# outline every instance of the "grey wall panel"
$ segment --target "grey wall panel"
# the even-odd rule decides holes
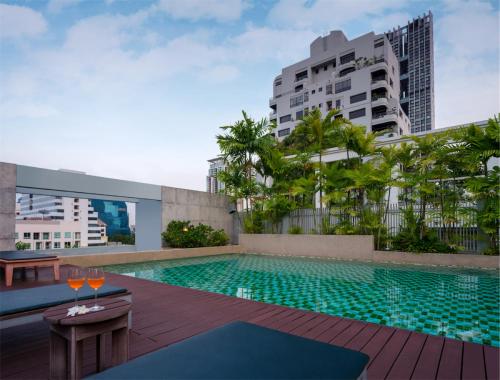
[[[136,206],[136,248],[138,251],[157,250],[161,249],[161,241],[162,205],[160,201],[140,199]]]
[[[81,194],[90,194],[97,195],[99,199],[105,196],[136,198],[154,200],[161,200],[161,187],[157,185],[147,184],[129,181],[93,176],[84,174],[17,165],[17,187],[44,190],[55,190],[61,192],[69,192]]]
[[[16,169],[16,165],[12,164],[2,163],[0,161],[0,250],[11,250],[15,249],[15,199]]]

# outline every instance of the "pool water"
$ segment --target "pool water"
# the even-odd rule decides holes
[[[287,258],[283,257],[258,255],[225,255],[218,256],[106,266],[106,271],[165,283],[302,309],[438,335],[499,347],[499,272],[495,270],[478,270],[350,262],[324,259]]]

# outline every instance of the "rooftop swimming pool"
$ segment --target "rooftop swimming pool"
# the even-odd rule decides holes
[[[274,304],[281,305],[391,326],[499,347],[499,326],[500,322],[499,299],[499,272],[495,270],[478,270],[351,262],[323,259],[313,259],[255,255],[233,255],[218,256],[105,266],[105,271],[156,281]]]

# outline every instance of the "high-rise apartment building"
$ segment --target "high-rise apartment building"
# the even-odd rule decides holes
[[[104,223],[99,218],[98,214],[93,208],[88,199],[28,194],[24,194],[18,199],[19,213],[16,217],[16,231],[19,241],[30,244],[33,249],[68,248],[68,244],[72,247],[82,247],[106,245],[107,239]]]
[[[404,26],[396,28],[386,34],[399,61],[400,73],[400,98],[401,106],[411,121],[411,133],[419,133],[434,129],[434,62],[433,39],[433,16],[430,12],[410,21]]]
[[[283,69],[281,74],[276,77],[273,84],[273,96],[270,100],[271,113],[269,119],[277,121],[276,136],[280,139],[285,138],[308,112],[316,108],[320,109],[324,115],[330,110],[335,108],[340,110],[340,115],[358,124],[365,125],[368,131],[383,132],[382,138],[395,138],[410,132],[410,121],[401,108],[399,98],[400,90],[399,86],[400,80],[398,59],[394,53],[387,37],[383,34],[368,33],[349,41],[341,31],[332,31],[329,35],[317,38],[310,44],[310,57]]]
[[[209,164],[209,169],[208,174],[206,178],[206,191],[209,193],[217,193],[224,189],[224,183],[217,178],[217,174],[225,169],[224,159],[218,157],[213,159],[208,160]]]

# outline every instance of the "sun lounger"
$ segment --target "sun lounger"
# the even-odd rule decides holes
[[[58,256],[31,252],[19,251],[0,251],[0,267],[3,267],[5,272],[5,282],[8,287],[12,285],[13,271],[16,268],[51,266],[53,267],[55,281],[59,280],[59,260]]]
[[[0,293],[0,329],[41,320],[43,312],[50,307],[67,303],[74,302],[75,296],[75,292],[66,284],[56,284],[24,289],[4,291]],[[98,290],[98,297],[119,297],[131,301],[131,295],[125,288],[117,287],[105,284]],[[86,284],[79,290],[78,299],[90,299],[94,297],[94,291]]]
[[[140,357],[127,363],[114,367],[89,377],[94,380],[105,379],[359,379],[366,378],[365,368],[370,358],[365,354],[347,349],[288,334],[244,322],[234,322],[229,324],[195,336],[181,342]]]

